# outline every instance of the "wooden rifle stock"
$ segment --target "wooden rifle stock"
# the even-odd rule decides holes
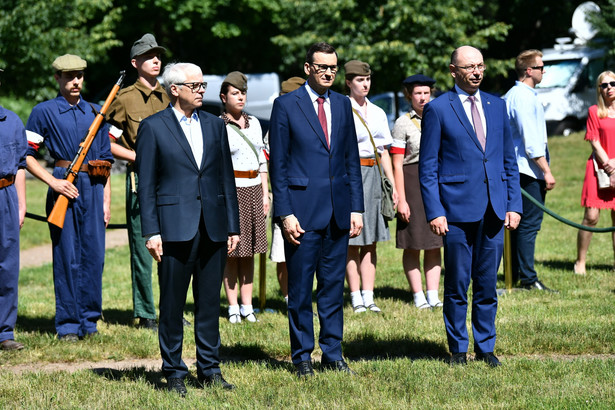
[[[103,121],[105,113],[115,97],[121,86],[125,76],[125,71],[120,71],[120,77],[112,89],[100,111],[97,114],[94,120],[90,126],[87,135],[81,142],[77,153],[65,173],[64,178],[72,184],[76,178],[94,139]],[[65,217],[67,211],[69,200],[66,196],[59,194],[52,210],[47,219],[48,222],[60,228],[63,228]]]

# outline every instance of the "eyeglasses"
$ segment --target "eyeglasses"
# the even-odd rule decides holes
[[[207,82],[187,82],[185,83],[175,83],[175,85],[182,85],[187,87],[194,93],[198,92],[201,87],[202,87],[205,92],[207,88]]]
[[[603,89],[607,89],[610,85],[610,87],[615,88],[615,81],[610,81],[612,82],[605,82],[600,84],[600,87]]]
[[[529,68],[536,70],[541,70],[539,71],[544,72],[544,65],[540,66],[533,66]]]
[[[310,65],[312,65],[316,68],[316,72],[319,74],[323,74],[324,73],[328,70],[330,70],[332,74],[336,74],[338,70],[338,66],[336,65],[330,65],[313,63]]]
[[[485,71],[486,67],[483,63],[477,65],[461,66],[453,65],[456,67],[465,71],[469,72],[473,72],[477,70],[481,72]]]

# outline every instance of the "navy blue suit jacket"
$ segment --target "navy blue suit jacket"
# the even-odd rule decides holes
[[[275,100],[272,112],[270,134],[270,175],[272,186],[274,206],[274,217],[294,214],[304,230],[319,230],[327,227],[333,216],[338,227],[342,229],[350,229],[350,213],[364,211],[362,181],[355,127],[349,99],[341,94],[330,92],[331,114],[331,147],[329,148],[312,102],[304,85],[295,91],[279,97]]]
[[[239,234],[239,214],[233,170],[226,128],[223,120],[203,111],[198,110],[203,136],[203,155],[201,164],[197,164],[189,144],[171,107],[144,119],[139,126],[136,147],[136,164],[139,178],[138,195],[141,210],[142,232],[144,237],[161,234],[163,242],[188,241],[195,237],[202,215],[209,238],[215,242],[226,242],[229,235]]]
[[[505,102],[499,98],[481,91],[480,95],[486,122],[486,149],[482,149],[473,127],[464,110],[457,92],[453,89],[424,106],[419,165],[419,175],[427,222],[444,215],[449,222],[476,222],[483,218],[489,202],[498,218],[504,221],[506,212],[522,213],[522,205],[518,170]]]

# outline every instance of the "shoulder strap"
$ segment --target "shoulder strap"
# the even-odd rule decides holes
[[[257,159],[257,163],[259,163],[259,157],[256,149],[254,146],[245,135],[241,131],[239,127],[234,124],[229,124],[229,125],[233,130],[239,134],[250,147],[254,153]]]
[[[377,164],[381,175],[382,177],[383,173],[383,172],[381,167],[376,145],[375,145],[373,137],[366,123],[358,111],[353,107],[352,109],[354,113],[365,127],[367,131],[370,138],[370,140],[374,150],[375,158]]]

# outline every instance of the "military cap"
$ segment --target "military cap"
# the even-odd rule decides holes
[[[305,82],[306,80],[300,77],[292,77],[281,83],[281,93],[284,94],[291,92],[297,89],[302,86]]]
[[[371,75],[371,70],[369,64],[358,60],[352,60],[347,62],[344,66],[346,75],[353,75],[366,76]]]
[[[227,83],[238,89],[242,91],[247,91],[248,87],[247,86],[247,77],[242,73],[238,71],[233,71],[227,75],[222,84]]]
[[[56,58],[53,62],[52,66],[56,71],[60,71],[64,72],[69,71],[79,71],[84,70],[87,66],[87,62],[79,56],[70,54],[66,54]]]
[[[134,43],[131,49],[130,54],[130,58],[132,59],[137,56],[145,54],[153,50],[162,53],[166,52],[166,48],[158,45],[155,38],[151,33],[147,33]]]
[[[434,85],[436,81],[432,78],[428,76],[421,74],[416,74],[406,78],[402,83],[405,85],[419,84],[422,85],[430,86],[430,87]]]
[[[0,68],[0,72],[3,72],[4,70]]]

